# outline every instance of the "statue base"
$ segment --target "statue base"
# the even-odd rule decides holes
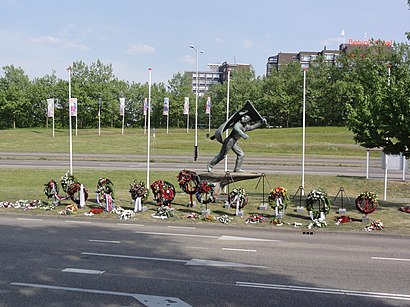
[[[229,184],[240,181],[245,180],[259,178],[264,175],[261,173],[249,173],[243,172],[239,173],[231,172],[220,172],[215,171],[209,172],[198,173],[198,175],[201,180],[205,180],[215,185],[214,195],[216,198],[220,195],[223,188]]]

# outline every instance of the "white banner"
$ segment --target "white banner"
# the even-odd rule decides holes
[[[185,97],[184,100],[184,106],[183,113],[184,115],[188,115],[189,113],[189,97]]]
[[[211,97],[207,97],[205,112],[206,114],[210,114],[211,112]]]
[[[47,110],[48,117],[54,117],[54,99],[47,99],[48,111]]]
[[[145,117],[147,115],[148,103],[147,98],[144,98],[143,107],[143,113]]]
[[[75,116],[76,118],[77,114],[77,98],[71,98],[70,103],[70,114],[71,116]]]
[[[124,116],[125,112],[125,98],[120,98],[120,116]]]
[[[165,97],[164,99],[164,103],[163,114],[164,115],[168,116],[169,114],[169,98]]]

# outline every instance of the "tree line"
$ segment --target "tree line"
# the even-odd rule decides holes
[[[389,153],[408,152],[410,147],[410,51],[408,43],[395,44],[390,50],[376,42],[366,49],[358,49],[348,53],[341,53],[336,64],[330,64],[320,57],[311,63],[306,73],[306,126],[346,126],[354,132],[356,141],[361,145],[369,148],[380,147]],[[82,61],[77,61],[72,64],[71,85],[72,96],[78,99],[78,128],[91,128],[97,126],[99,104],[101,108],[101,127],[121,127],[122,121],[119,110],[119,98],[125,97],[125,127],[144,127],[144,100],[148,95],[148,82],[144,84],[119,80],[113,73],[112,65],[98,61],[88,65]],[[4,76],[0,78],[0,129],[43,127],[48,126],[47,107],[47,98],[55,98],[55,124],[57,128],[67,128],[69,124],[68,101],[68,81],[57,78],[55,73],[31,80],[25,73],[23,68],[11,65],[3,67]],[[259,112],[267,118],[268,125],[284,127],[300,127],[302,123],[304,73],[297,61],[275,70],[268,76],[256,77],[254,71],[233,71],[231,75],[230,90],[230,107],[231,113],[241,108],[246,100],[251,100]],[[166,117],[162,114],[164,97],[170,98],[169,127],[186,127],[187,117],[183,112],[185,96],[190,98],[190,123],[194,123],[195,94],[192,90],[191,80],[186,74],[177,72],[167,84],[161,83],[151,84],[151,127],[161,128],[166,126]],[[198,99],[198,122],[200,127],[208,125],[208,114],[204,114],[207,96],[211,97],[211,126],[216,129],[226,118],[227,82],[213,86],[205,96]]]

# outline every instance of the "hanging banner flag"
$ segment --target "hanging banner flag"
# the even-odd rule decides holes
[[[47,99],[48,110],[47,115],[48,113],[48,117],[54,117],[54,99]]]
[[[206,114],[210,114],[211,112],[211,97],[207,97],[206,106],[205,112]]]
[[[143,107],[143,113],[145,117],[147,115],[148,103],[147,98],[144,98]]]
[[[77,117],[77,98],[71,98],[70,103],[70,115],[73,116]]]
[[[125,112],[125,98],[120,98],[120,116],[124,116]]]
[[[101,109],[102,105],[101,98],[99,98],[98,103],[98,117],[102,116],[101,115]]]
[[[189,97],[185,97],[184,100],[184,106],[183,113],[184,115],[188,115],[189,113]]]
[[[169,98],[165,97],[164,99],[164,103],[163,114],[164,115],[168,116],[169,114]]]

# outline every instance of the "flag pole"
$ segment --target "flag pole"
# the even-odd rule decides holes
[[[302,134],[302,181],[301,185],[302,189],[301,194],[302,192],[302,196],[304,196],[305,174],[305,142],[306,128],[305,130],[306,122],[306,114],[305,116],[306,110],[306,69],[304,69],[303,72],[303,116],[302,123],[303,121]]]
[[[227,97],[226,114],[226,121],[230,120],[229,119],[229,112],[230,94],[230,69],[228,69],[227,74]],[[224,167],[225,172],[227,172],[228,166],[228,155],[226,155],[225,158],[225,169]],[[228,129],[226,129],[226,139],[228,136]]]
[[[68,77],[69,93],[69,151],[70,169],[70,175],[73,175],[72,155],[72,129],[71,110],[71,71],[72,69],[70,65],[67,69],[68,73]]]
[[[147,169],[146,180],[146,184],[147,188],[149,186],[150,178],[150,119],[151,99],[151,84],[152,68],[149,68],[149,74],[148,93],[148,100],[147,115],[148,113],[147,120],[147,131],[148,129],[147,138]]]

